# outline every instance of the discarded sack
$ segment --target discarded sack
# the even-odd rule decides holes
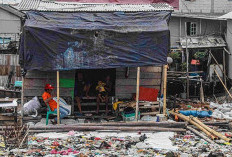
[[[37,110],[41,107],[40,103],[38,99],[38,97],[33,97],[29,102],[25,103],[23,108],[25,116],[26,115],[28,115],[35,114],[32,116],[36,117],[38,115],[38,111]]]
[[[59,105],[69,110],[69,114],[68,115],[72,114],[71,113],[71,105],[68,104],[64,99],[60,97],[59,100]],[[54,97],[53,100],[56,100],[54,101],[58,102],[57,99],[57,97]]]

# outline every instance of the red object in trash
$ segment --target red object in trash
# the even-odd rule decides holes
[[[101,138],[97,137],[93,140],[101,140]]]
[[[59,146],[59,143],[56,141],[54,141],[52,145],[55,146]]]
[[[226,133],[225,132],[225,136],[228,137],[232,137],[232,134]]]
[[[139,90],[139,101],[157,101],[157,98],[159,90],[154,88],[152,88],[140,87]]]

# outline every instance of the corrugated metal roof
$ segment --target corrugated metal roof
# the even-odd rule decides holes
[[[187,48],[206,48],[221,47],[225,47],[226,45],[226,43],[222,37],[218,36],[203,36],[199,37],[187,37]],[[186,38],[184,37],[185,38],[180,38],[180,43],[182,47],[182,48],[186,48]]]
[[[71,3],[53,2],[37,0],[22,0],[21,2],[16,8],[22,11],[36,10],[39,11],[50,11],[69,12],[109,12],[118,11],[129,12],[148,11],[162,11],[166,10],[171,11],[173,10],[173,7],[168,4],[164,3],[146,4],[91,4]]]
[[[0,9],[2,9],[15,15],[21,18],[22,17],[24,16],[24,13],[23,13],[18,10],[14,8],[9,5],[5,4],[0,4]]]
[[[221,19],[232,19],[232,12],[230,12],[226,14],[217,18]]]
[[[40,1],[41,0],[23,0],[15,7],[19,10],[22,10],[23,12],[24,8],[26,9],[27,7],[29,10],[33,9],[37,9],[39,7]]]
[[[223,14],[217,14],[201,13],[185,13],[177,12],[173,12],[172,15],[172,17],[177,17],[192,18],[202,19],[217,20],[222,20],[224,19],[219,19],[219,17]]]

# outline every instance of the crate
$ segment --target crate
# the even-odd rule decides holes
[[[123,118],[123,121],[135,121],[136,120],[135,117],[135,113],[126,114],[125,115],[123,111],[121,114]],[[140,110],[138,113],[138,119],[140,119]]]

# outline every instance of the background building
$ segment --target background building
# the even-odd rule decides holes
[[[20,67],[18,62],[19,58],[17,54],[18,45],[20,37],[20,33],[21,29],[22,21],[24,14],[12,7],[8,5],[0,5],[0,57],[0,86],[2,87],[6,86],[9,75],[11,74],[12,81],[8,82],[13,84],[15,80],[20,80]]]

